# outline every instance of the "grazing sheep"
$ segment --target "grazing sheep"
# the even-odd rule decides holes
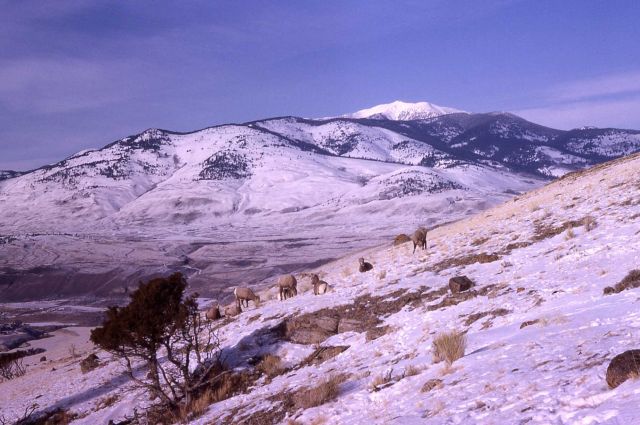
[[[277,299],[281,301],[282,301],[292,296],[292,295],[291,291],[287,288],[284,288],[284,290],[279,292],[277,296]]]
[[[316,274],[312,274],[311,277],[311,282],[313,286],[314,294],[315,295],[325,294],[328,290],[328,286],[327,282],[320,280],[318,275]]]
[[[280,277],[278,281],[279,293],[279,300],[285,300],[290,297],[297,295],[297,282],[296,278],[292,275],[285,275]]]
[[[256,295],[250,288],[244,287],[236,287],[234,290],[234,295],[236,300],[236,304],[241,312],[243,307],[244,307],[246,302],[246,308],[250,307],[249,306],[249,301],[253,301],[257,308],[260,304],[260,297]]]
[[[207,310],[205,314],[205,318],[208,320],[212,321],[217,320],[221,318],[221,313],[218,305],[214,305]]]
[[[426,250],[427,233],[427,229],[426,229],[422,227],[416,230],[411,237],[413,244],[414,250],[413,248],[413,253],[415,253],[416,247],[420,247],[424,250]]]
[[[359,266],[359,271],[361,272],[365,272],[369,271],[373,269],[373,265],[370,263],[365,261],[364,258],[360,258],[359,261],[360,265]]]

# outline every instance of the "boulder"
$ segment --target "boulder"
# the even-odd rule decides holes
[[[86,373],[90,371],[95,369],[100,366],[99,359],[96,355],[92,353],[80,362],[80,365],[82,373]]]
[[[464,276],[457,276],[449,279],[449,287],[452,293],[458,293],[469,290],[474,284],[468,277]]]
[[[640,350],[638,349],[626,351],[614,357],[611,361],[607,369],[606,378],[607,383],[611,389],[615,388],[621,384],[629,378],[640,377]]]

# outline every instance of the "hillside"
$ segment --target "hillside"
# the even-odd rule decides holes
[[[619,282],[639,264],[640,190],[637,179],[640,155],[634,155],[572,174],[471,217],[438,228],[429,233],[428,250],[411,254],[411,243],[393,247],[389,241],[383,246],[353,253],[315,269],[333,288],[327,295],[313,296],[306,276],[299,275],[301,295],[283,302],[273,299],[222,322],[219,333],[230,367],[253,378],[244,392],[214,404],[192,423],[408,424],[419,423],[637,423],[640,419],[636,406],[640,401],[640,382],[633,379],[610,391],[604,377],[609,360],[623,351],[638,348],[637,288],[603,296],[603,289]],[[59,348],[42,364],[31,358],[27,376],[0,384],[0,405],[5,416],[20,415],[36,396],[40,408],[61,406],[81,415],[72,423],[91,424],[116,420],[149,403],[146,395],[130,388],[117,363],[104,353],[97,352],[104,366],[82,376],[77,363]],[[451,330],[466,331],[466,354],[449,367],[433,360],[432,342],[437,334]],[[341,375],[337,397],[315,407],[297,408],[295,394],[322,384],[322,378]],[[252,373],[254,361],[267,353],[279,356],[285,369],[271,377]],[[476,283],[472,289],[453,296],[446,287],[450,277],[466,275]],[[371,273],[357,273],[357,258],[363,256],[375,266]],[[76,341],[83,356],[92,350],[80,329]],[[52,339],[33,342],[34,346],[64,341],[61,334]],[[262,294],[264,299],[275,295],[272,289]]]
[[[411,111],[422,110],[421,104],[396,104],[395,113],[408,112],[388,119],[378,116],[359,119],[337,118],[315,120],[287,117],[219,126],[188,133],[152,129],[114,142],[101,149],[82,151],[62,161],[22,174],[2,174],[0,193],[0,302],[75,297],[121,297],[129,283],[160,273],[180,271],[191,276],[192,284],[208,296],[225,295],[236,282],[258,283],[283,272],[301,270],[383,242],[404,229],[421,225],[432,226],[459,219],[497,204],[563,174],[637,151],[640,147],[640,132],[614,129],[579,129],[566,132],[543,127],[506,113],[474,114],[444,110],[445,114],[426,119],[408,120]]]

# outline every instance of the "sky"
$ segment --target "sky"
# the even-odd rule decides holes
[[[640,2],[635,0],[522,0],[268,1],[175,1],[0,0],[0,169],[26,170],[60,160],[82,149],[95,148],[151,127],[187,132],[212,125],[286,115],[309,117],[333,116],[396,100],[429,102],[473,112],[510,111],[532,121],[555,128],[568,129],[586,125],[640,129]]]

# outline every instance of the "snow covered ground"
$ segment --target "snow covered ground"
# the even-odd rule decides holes
[[[280,356],[289,370],[269,381],[263,376],[247,392],[216,403],[193,424],[259,423],[261,417],[280,423],[321,424],[410,424],[415,423],[450,424],[639,424],[640,381],[631,380],[610,391],[604,377],[609,360],[625,350],[639,348],[640,322],[638,289],[603,297],[603,287],[614,285],[640,264],[640,186],[638,179],[640,156],[635,155],[573,174],[469,218],[430,231],[427,251],[412,252],[411,244],[368,248],[318,267],[316,271],[333,287],[330,293],[314,297],[307,277],[300,277],[300,295],[283,302],[271,299],[258,308],[252,307],[220,328],[221,343],[233,356],[229,362],[239,369],[252,367],[245,363],[247,357],[268,353]],[[118,364],[101,351],[98,355],[105,366],[83,375],[76,360],[64,356],[70,340],[53,338],[32,343],[50,343],[52,364],[39,364],[32,359],[27,376],[0,384],[0,404],[4,417],[15,417],[34,401],[42,408],[62,405],[79,414],[78,424],[95,424],[119,419],[149,401],[125,382]],[[318,345],[295,343],[289,340],[258,337],[280,323],[315,312],[320,315],[342,314],[358,330],[333,333],[318,346],[348,346],[346,350],[318,365],[300,365]],[[286,401],[294,394],[333,374],[346,375],[337,398],[315,408],[297,409]],[[433,361],[432,340],[439,333],[450,330],[465,331],[468,341],[465,355],[450,367]],[[466,275],[477,284],[468,296],[454,296],[439,290],[447,285],[450,276]],[[381,311],[378,327],[384,327],[373,340],[359,325],[360,315]],[[73,328],[57,332],[77,332],[76,345],[84,354],[93,350],[86,340],[86,330]],[[357,271],[357,258],[362,255],[375,266],[372,272],[362,274]],[[374,392],[371,382],[385,374],[390,378],[387,385]],[[437,380],[429,392],[424,387],[429,380]],[[273,289],[264,292],[263,299],[275,296]],[[597,224],[589,231],[584,224],[592,220]],[[393,299],[405,299],[407,304],[395,305]]]

